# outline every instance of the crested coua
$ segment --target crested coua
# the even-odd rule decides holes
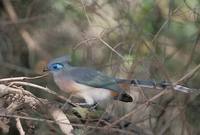
[[[69,56],[65,56],[54,59],[48,63],[48,69],[53,75],[54,80],[57,85],[61,90],[74,96],[83,98],[85,101],[87,105],[94,105],[94,104],[107,99],[112,99],[119,100],[125,102],[132,102],[133,100],[131,96],[126,93],[123,89],[118,86],[117,82],[119,79],[107,75],[101,72],[91,68],[85,67],[78,67],[70,65],[71,60]]]

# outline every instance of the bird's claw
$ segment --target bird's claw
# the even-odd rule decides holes
[[[82,107],[87,108],[91,111],[95,111],[97,109],[98,103],[95,103],[91,105],[86,103],[75,103],[79,106]]]
[[[96,104],[91,105],[89,108],[90,111],[96,111],[97,109],[98,103],[94,103]]]

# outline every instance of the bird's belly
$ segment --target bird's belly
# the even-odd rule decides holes
[[[101,101],[111,98],[111,91],[106,89],[100,88],[96,88],[88,86],[82,84],[78,84],[76,85],[80,88],[80,92],[77,92],[76,95],[85,99],[85,101],[89,104],[95,104],[93,103]]]
[[[94,104],[96,102],[104,100],[111,98],[112,92],[109,90],[101,88],[96,88],[89,86],[77,83],[76,82],[71,80],[67,80],[63,81],[63,79],[59,79],[61,80],[55,80],[56,84],[58,85],[61,90],[67,93],[69,93],[75,96],[84,98],[87,103],[90,104]]]

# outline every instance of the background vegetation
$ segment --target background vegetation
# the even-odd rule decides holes
[[[0,5],[0,77],[4,78],[20,76],[25,76],[27,77],[40,75],[50,59],[68,54],[72,57],[74,65],[94,67],[110,75],[131,79],[140,79],[167,80],[175,83],[177,82],[191,88],[199,89],[200,72],[198,72],[200,61],[200,45],[199,41],[200,35],[200,0],[1,0]],[[200,102],[198,94],[185,94],[171,91],[166,93],[160,94],[161,90],[153,90],[138,88],[131,86],[122,86],[135,98],[133,103],[110,102],[108,107],[102,109],[96,112],[106,112],[94,117],[90,116],[86,116],[81,120],[73,114],[69,118],[70,122],[74,124],[80,124],[81,126],[74,125],[74,134],[128,134],[189,135],[200,134]],[[63,134],[56,124],[49,123],[45,121],[35,121],[21,119],[23,129],[28,134]],[[33,111],[23,107],[14,110],[11,114],[47,119],[51,119],[47,112]],[[16,121],[11,118],[7,118],[9,122],[2,121],[0,122],[1,132],[5,134],[19,134],[15,126]],[[52,80],[51,75],[35,80],[31,80],[31,82],[55,90],[57,93],[62,94]],[[58,98],[40,90],[35,90],[29,87],[22,87],[31,91],[35,96],[51,101],[55,101],[64,104]],[[8,105],[1,101],[1,108],[7,109]],[[99,128],[90,128],[85,125],[94,125]],[[102,127],[110,125],[116,129]],[[189,75],[182,80],[180,80],[184,75]],[[120,120],[117,124],[111,125],[118,120]],[[104,122],[98,122],[99,119],[104,120]],[[6,125],[9,130],[4,130]],[[1,126],[2,122],[5,126]],[[7,85],[5,82],[0,82]],[[128,117],[122,118],[127,115]]]

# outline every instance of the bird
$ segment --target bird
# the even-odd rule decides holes
[[[85,103],[80,103],[79,105],[87,106],[87,105],[91,106],[95,105],[100,102],[105,100],[110,99],[118,100],[124,102],[133,102],[133,98],[122,89],[119,85],[120,84],[128,84],[133,85],[137,87],[155,89],[164,90],[169,89],[173,89],[173,90],[185,93],[192,93],[198,90],[193,89],[180,85],[175,85],[174,86],[172,82],[164,81],[159,81],[157,82],[153,80],[144,80],[130,79],[132,80],[118,78],[106,75],[106,74],[93,68],[85,67],[72,66],[70,63],[71,63],[71,57],[67,55],[66,56],[62,56],[57,58],[52,59],[47,65],[47,71],[51,72],[53,76],[55,82],[60,89],[65,92],[77,97],[83,98],[85,101]]]
[[[110,76],[109,76],[104,73],[93,68],[85,67],[72,66],[70,63],[71,63],[71,57],[66,55],[67,56],[62,56],[51,60],[47,65],[47,70],[52,73],[53,77],[53,78],[55,82],[59,88],[61,90],[76,97],[82,98],[86,101],[84,103],[80,103],[80,105],[87,105],[91,106],[105,100],[110,99],[118,100],[124,102],[133,102],[133,98],[122,89],[118,84],[118,82],[125,82],[127,81]]]

